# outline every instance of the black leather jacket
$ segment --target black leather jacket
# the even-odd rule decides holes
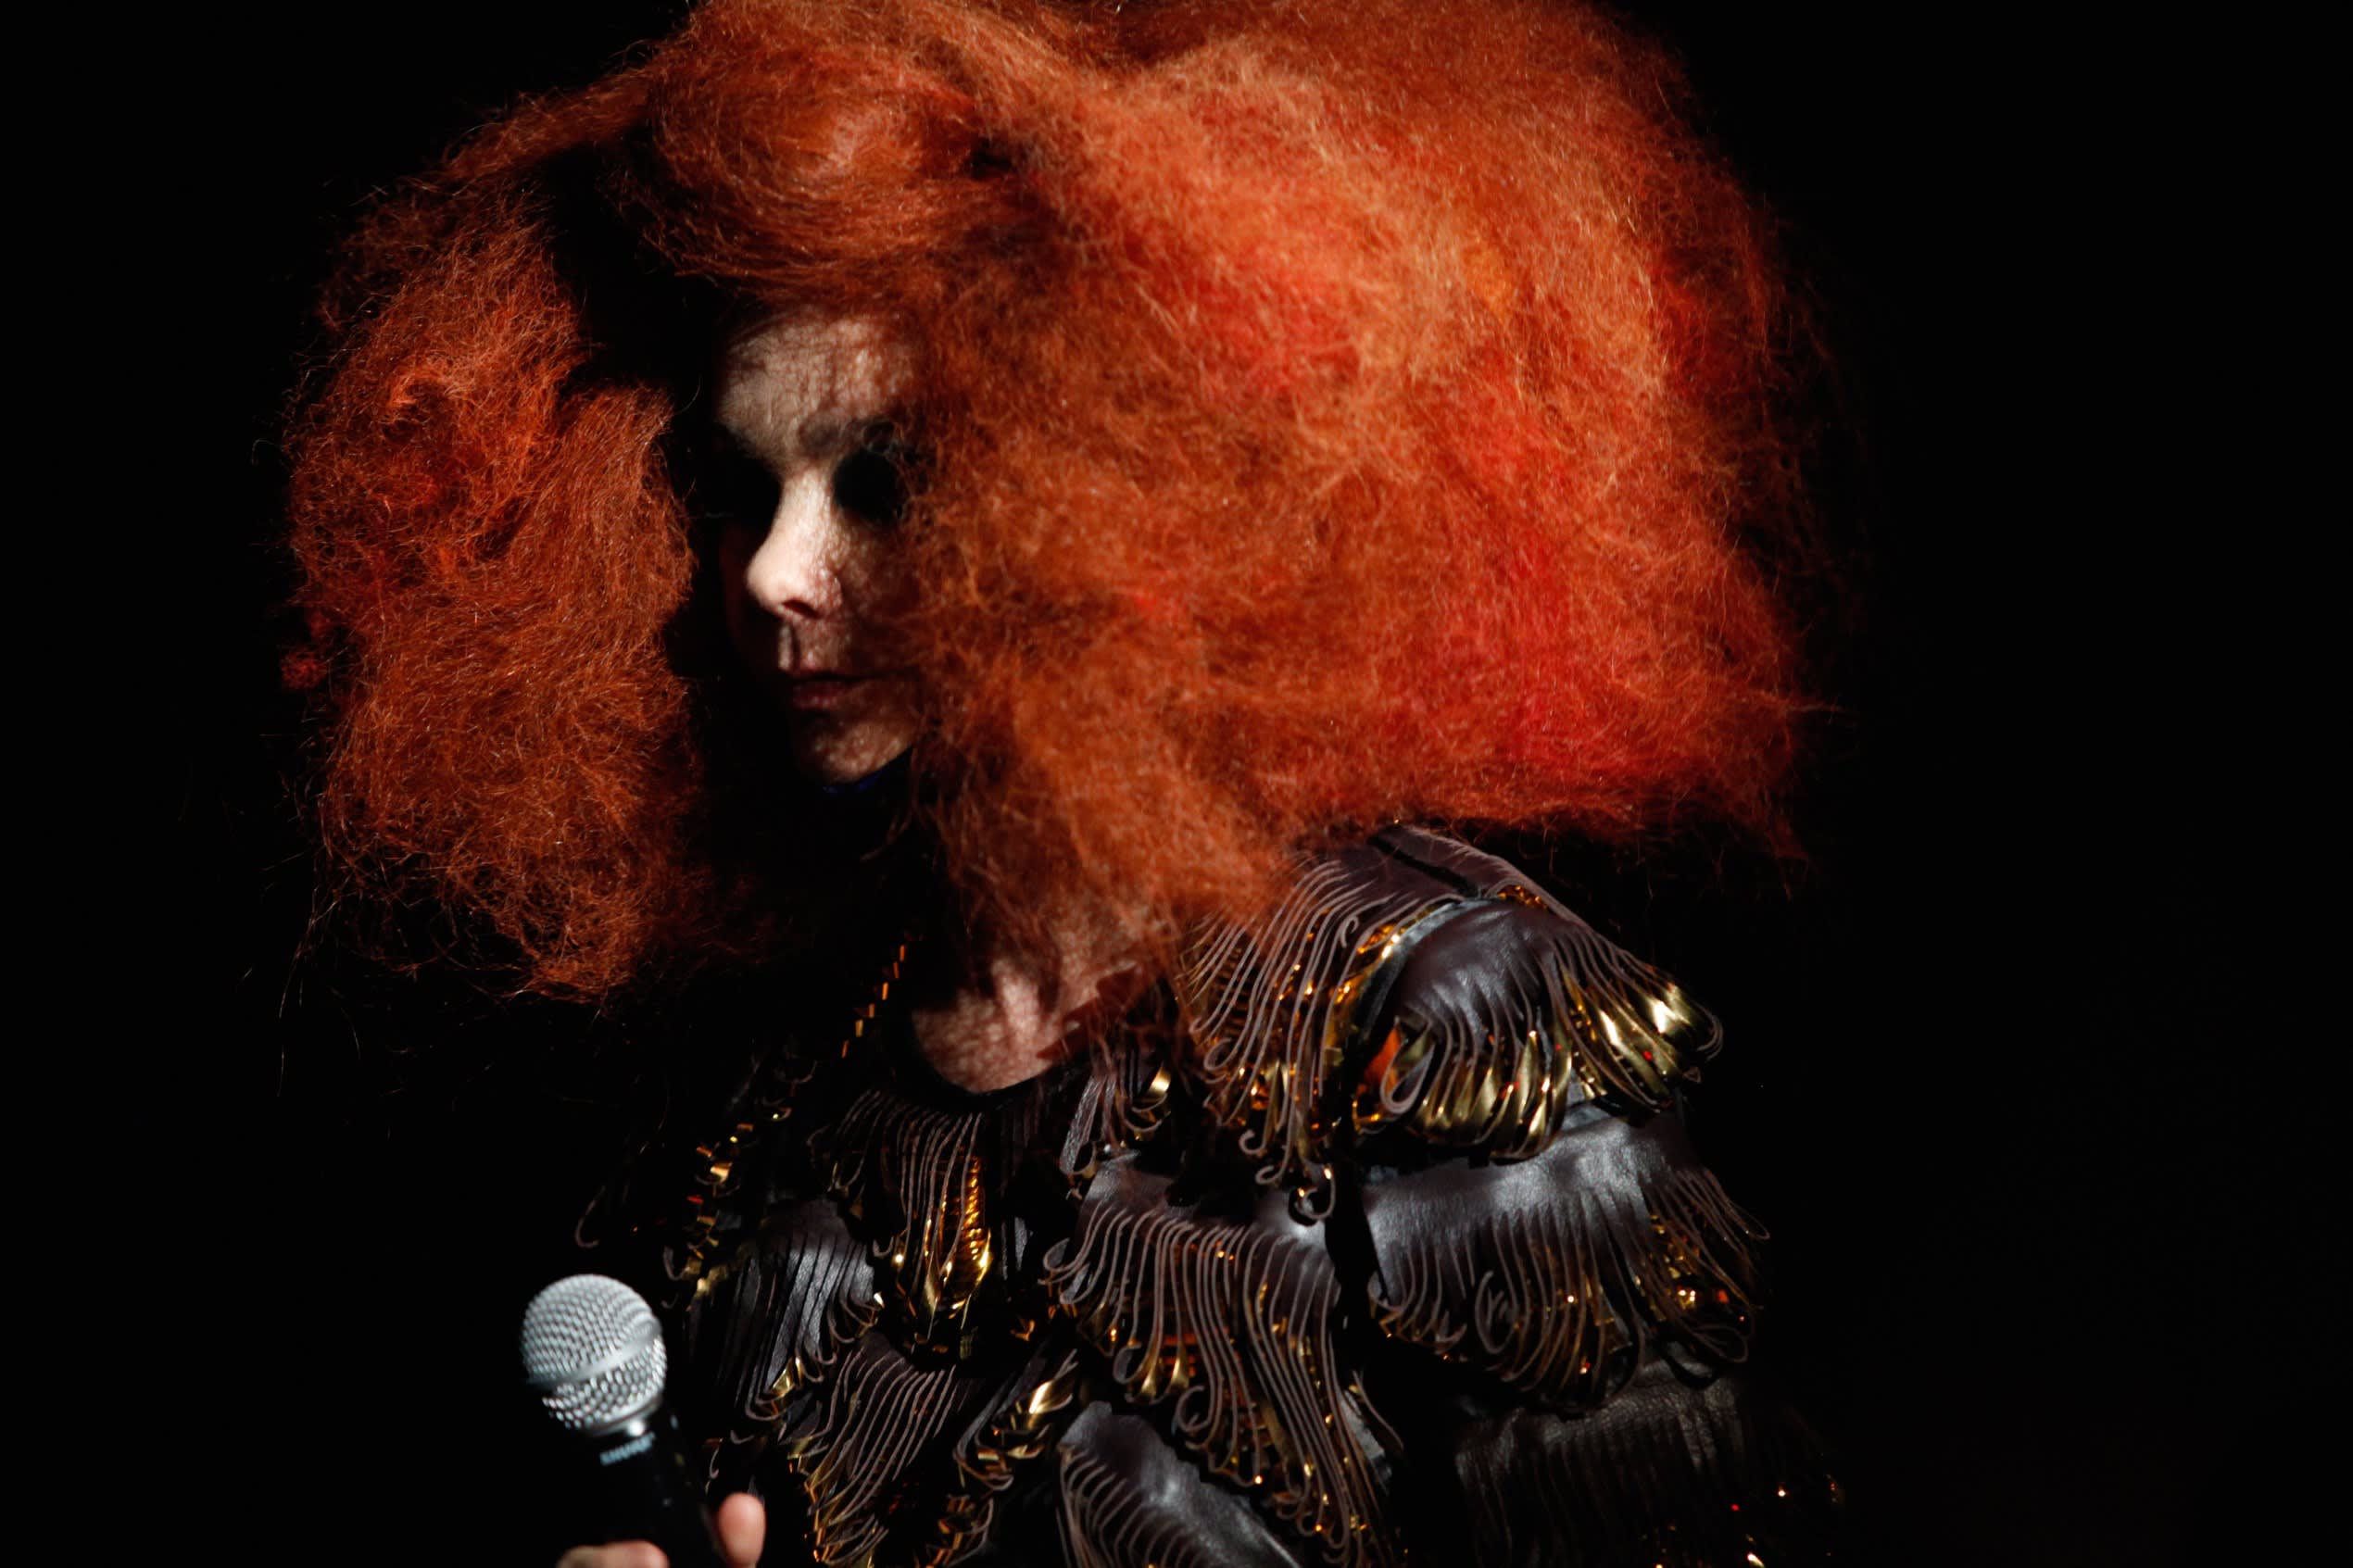
[[[1789,1564],[1825,1557],[1837,1490],[1803,1424],[1746,1378],[1760,1231],[1692,1156],[1675,1112],[1677,1095],[1717,1045],[1716,1022],[1667,977],[1606,941],[1507,863],[1438,834],[1396,827],[1305,867],[1289,899],[1265,921],[1199,933],[1176,987],[1033,1083],[987,1096],[955,1090],[925,1068],[891,1000],[904,949],[842,1029],[777,1045],[736,1089],[700,1143],[658,1154],[597,1217],[615,1268],[668,1308],[673,1366],[706,1442],[713,1494],[749,1488],[770,1500],[770,1563],[1380,1564]]]

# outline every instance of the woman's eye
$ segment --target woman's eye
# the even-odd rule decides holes
[[[896,524],[903,519],[908,500],[909,449],[894,431],[886,425],[870,433],[864,444],[843,458],[834,470],[833,486],[834,500],[845,511],[876,524]]]
[[[774,517],[780,496],[779,485],[762,464],[739,454],[722,451],[705,455],[698,464],[690,499],[695,515],[713,521],[764,524]]]

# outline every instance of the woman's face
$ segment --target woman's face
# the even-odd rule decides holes
[[[875,611],[908,590],[898,533],[905,503],[905,455],[892,416],[906,378],[906,359],[876,328],[862,322],[789,318],[774,320],[731,340],[721,358],[716,410],[720,455],[697,490],[696,505],[720,522],[719,556],[729,633],[735,648],[781,709],[797,766],[817,783],[843,784],[872,774],[907,749],[918,734],[922,708],[917,682],[875,631]]]

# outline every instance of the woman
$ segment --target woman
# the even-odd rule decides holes
[[[312,640],[290,668],[322,695],[322,833],[341,874],[396,905],[428,898],[537,990],[642,1003],[685,975],[762,988],[769,1032],[720,1048],[591,1211],[582,1236],[663,1303],[712,1474],[733,1550],[769,1561],[1349,1562],[1783,1562],[1815,1547],[1833,1494],[1796,1424],[1744,1385],[1755,1228],[1690,1155],[1673,1113],[1715,1025],[1670,980],[1611,945],[1511,866],[1416,822],[1623,835],[1711,811],[1771,834],[1795,704],[1784,619],[1739,535],[1777,516],[1781,462],[1770,411],[1780,301],[1748,208],[1675,119],[1672,73],[1598,19],[1545,5],[711,1],[646,57],[584,93],[520,108],[371,220],[329,303],[339,346],[301,424],[292,505]]]

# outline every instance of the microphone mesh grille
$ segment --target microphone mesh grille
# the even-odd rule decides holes
[[[644,1299],[624,1284],[603,1275],[581,1274],[560,1280],[538,1294],[526,1309],[519,1339],[524,1379],[539,1395],[550,1416],[569,1432],[591,1434],[606,1430],[652,1408],[661,1399],[666,1369],[664,1346],[657,1320]]]

